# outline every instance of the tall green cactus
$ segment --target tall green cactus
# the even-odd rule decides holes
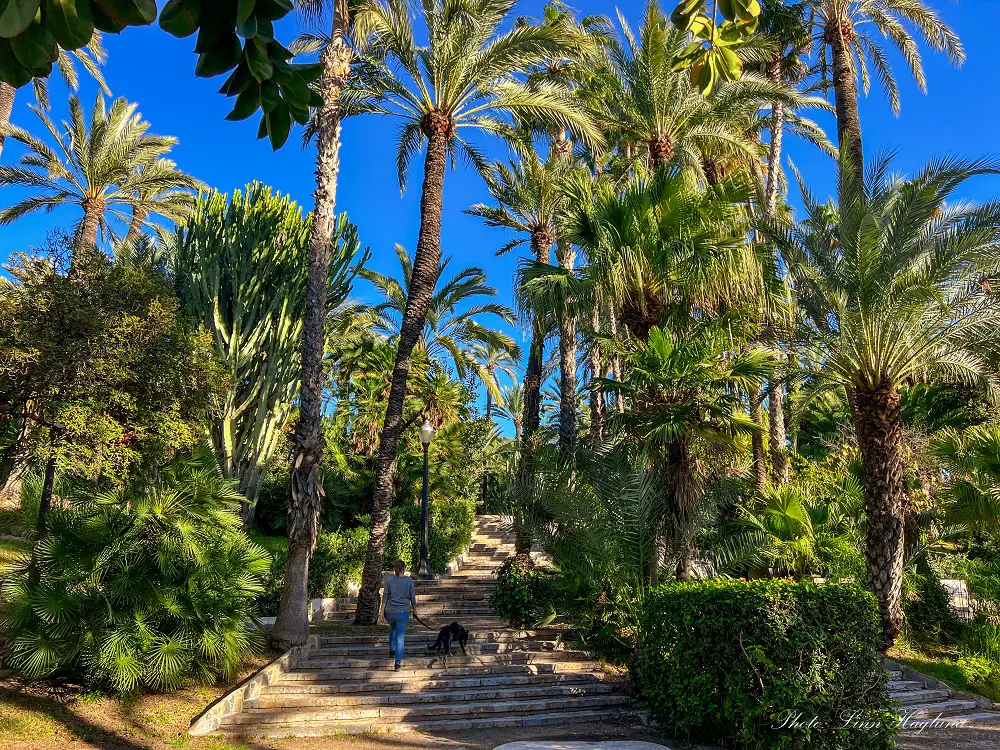
[[[231,384],[212,427],[212,440],[226,476],[236,479],[245,498],[244,523],[251,524],[263,475],[278,446],[298,391],[300,371],[299,358],[311,221],[293,201],[256,182],[230,196],[216,192],[202,195],[192,216],[176,233],[176,286],[186,312],[214,335],[217,352],[230,373]],[[360,247],[356,229],[342,213],[337,222],[329,291],[331,309],[345,300],[361,263],[351,266]]]

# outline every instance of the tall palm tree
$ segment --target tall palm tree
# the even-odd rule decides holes
[[[50,211],[61,205],[79,206],[83,214],[77,230],[74,254],[96,246],[99,234],[112,234],[110,218],[128,224],[137,211],[144,216],[155,214],[177,221],[186,217],[194,207],[194,192],[201,186],[200,182],[177,169],[175,164],[164,157],[178,141],[174,138],[148,134],[149,125],[136,110],[137,106],[120,97],[107,109],[103,96],[98,95],[88,123],[78,97],[69,98],[70,119],[57,126],[41,108],[31,107],[54,140],[54,146],[16,126],[8,127],[9,136],[29,149],[16,166],[0,165],[0,187],[18,186],[30,189],[31,193],[13,205],[0,210],[0,225],[5,225],[39,210]]]
[[[299,416],[293,438],[292,499],[290,510],[288,560],[277,618],[270,634],[271,644],[282,649],[305,643],[308,638],[307,591],[309,563],[316,542],[322,490],[321,469],[325,444],[322,427],[324,369],[323,363],[326,346],[327,288],[336,228],[336,195],[340,163],[339,153],[344,91],[350,75],[353,51],[348,38],[350,26],[349,0],[298,0],[297,5],[306,20],[319,22],[329,9],[331,18],[331,35],[321,51],[322,72],[318,83],[322,103],[313,114],[312,123],[317,148],[314,199],[305,302],[302,325],[301,380],[299,391]]]
[[[487,178],[487,185],[497,205],[478,204],[468,209],[466,213],[482,218],[487,225],[517,232],[519,234],[500,249],[500,254],[528,243],[535,263],[548,265],[551,260],[551,251],[557,240],[556,225],[569,204],[569,195],[564,189],[563,181],[567,169],[565,160],[555,155],[543,161],[534,149],[527,149],[520,161],[494,165]],[[524,381],[524,398],[525,412],[522,419],[525,437],[530,438],[537,430],[540,424],[542,372],[546,326],[541,315],[532,314],[532,335]]]
[[[74,58],[81,63],[86,72],[95,80],[106,96],[112,95],[104,79],[101,67],[106,63],[107,55],[102,43],[102,34],[96,31],[85,47],[69,52],[60,48],[55,66],[67,87],[75,93],[79,89],[79,76],[74,62]],[[0,81],[0,156],[7,136],[6,127],[9,125],[17,90],[8,83]],[[50,110],[48,83],[46,78],[33,78],[32,82],[37,103],[44,110]]]
[[[358,623],[375,623],[377,615],[378,592],[393,489],[394,468],[402,422],[402,407],[411,355],[421,333],[431,300],[440,256],[440,238],[444,178],[449,155],[462,153],[482,169],[486,163],[482,153],[458,133],[478,131],[507,138],[519,138],[515,123],[544,120],[549,127],[565,127],[588,143],[599,142],[600,134],[566,91],[548,85],[527,86],[518,76],[563,47],[559,31],[522,24],[503,32],[502,26],[512,18],[513,0],[428,0],[420,5],[415,16],[426,28],[427,45],[417,43],[411,5],[403,0],[369,0],[360,7],[355,18],[355,35],[366,54],[359,69],[362,88],[372,96],[367,109],[400,117],[404,120],[396,160],[402,185],[412,157],[426,143],[419,234],[407,302],[402,321],[375,475],[371,535],[357,611]]]
[[[512,310],[496,302],[477,302],[477,298],[496,298],[497,290],[487,284],[485,271],[478,267],[468,267],[449,277],[444,276],[452,259],[446,257],[440,263],[435,276],[435,291],[427,312],[423,330],[414,348],[424,352],[430,361],[443,364],[450,359],[459,378],[463,378],[474,364],[473,353],[477,347],[503,352],[509,357],[519,358],[520,350],[512,338],[503,332],[485,327],[480,321],[483,316],[492,315],[511,325],[514,321]],[[370,282],[384,295],[385,299],[371,308],[370,313],[376,322],[375,329],[393,341],[398,339],[413,273],[413,261],[402,246],[396,245],[395,249],[400,265],[400,279],[366,269],[360,275]]]
[[[786,259],[804,309],[810,317],[821,353],[816,376],[821,383],[846,388],[864,469],[867,519],[866,546],[867,582],[879,600],[884,648],[893,645],[902,621],[903,524],[906,496],[903,426],[900,408],[900,387],[906,382],[943,380],[986,381],[995,385],[995,373],[990,364],[1000,333],[1000,301],[982,280],[1000,273],[1000,205],[948,205],[948,199],[973,175],[1000,173],[1000,164],[948,158],[931,163],[913,178],[905,179],[890,175],[891,157],[872,163],[863,182],[842,179],[839,212],[817,203],[803,185],[806,216],[804,223],[783,229],[777,222],[766,231]],[[841,152],[841,173],[854,170],[855,153]]]
[[[954,64],[959,65],[965,60],[965,53],[957,35],[924,0],[809,0],[812,10],[813,35],[824,77],[831,72],[835,100],[839,145],[850,150],[853,173],[860,180],[864,169],[861,126],[858,109],[858,80],[867,95],[871,82],[870,65],[888,95],[893,112],[898,114],[900,107],[898,87],[883,40],[889,39],[908,67],[919,88],[926,92],[926,81],[917,42],[907,23],[933,51],[944,52]]]
[[[503,399],[503,390],[500,384],[500,376],[505,375],[513,382],[517,382],[519,370],[518,363],[519,356],[512,353],[509,349],[495,346],[491,341],[482,343],[473,343],[470,350],[471,367],[477,378],[484,388],[486,397],[485,417],[487,421],[492,422],[494,404]]]
[[[747,72],[740,79],[718,87],[707,98],[693,85],[687,72],[674,69],[673,61],[689,42],[687,35],[673,26],[655,1],[649,0],[637,37],[623,18],[619,17],[625,43],[616,42],[611,48],[612,72],[600,77],[589,91],[609,131],[616,133],[615,137],[630,163],[645,156],[649,169],[657,169],[675,160],[701,171],[712,159],[731,158],[748,162],[757,159],[757,146],[741,131],[747,104],[755,109],[766,102],[784,99],[792,93],[787,86]]]

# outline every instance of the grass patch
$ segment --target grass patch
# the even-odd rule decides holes
[[[284,536],[268,536],[256,530],[252,530],[249,535],[253,542],[265,548],[272,556],[279,552],[284,553],[287,549],[288,539]]]

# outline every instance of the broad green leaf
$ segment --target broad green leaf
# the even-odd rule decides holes
[[[236,26],[236,31],[242,38],[249,39],[255,37],[258,32],[258,22],[256,17],[251,17],[244,22]]]
[[[176,37],[183,38],[195,33],[199,27],[203,1],[212,2],[212,0],[170,0],[164,8],[160,15],[159,24],[161,28]]]
[[[61,48],[68,50],[74,50],[83,47],[89,43],[93,36],[95,28],[90,0],[45,0],[44,4],[46,24]]]
[[[0,37],[7,38],[12,38],[24,32],[32,22],[40,8],[41,0],[10,0],[0,17]]]
[[[289,0],[259,0],[255,3],[254,14],[259,18],[274,21],[284,17],[293,9],[293,3]]]
[[[282,103],[273,112],[266,114],[267,131],[273,150],[277,151],[286,143],[291,129],[291,117],[287,106]]]
[[[249,70],[245,57],[219,90],[219,93],[229,96],[240,94],[256,82]]]
[[[126,25],[115,20],[111,17],[95,4],[91,3],[91,9],[95,27],[96,29],[106,33],[119,33],[126,28]]]
[[[240,62],[243,52],[242,46],[237,35],[232,33],[229,39],[216,45],[212,50],[200,54],[195,71],[197,77],[211,77],[223,73],[236,67]]]
[[[0,78],[15,88],[19,88],[28,84],[32,78],[31,72],[18,62],[11,49],[9,41],[5,39],[0,39]]]
[[[253,13],[255,5],[255,0],[238,0],[236,18],[236,25],[241,25],[247,22]]]
[[[261,83],[260,90],[260,99],[261,105],[265,113],[269,114],[277,109],[282,104],[281,93],[278,86],[272,81],[267,80]]]
[[[260,88],[257,85],[249,87],[238,96],[235,103],[234,109],[227,115],[226,120],[235,121],[247,119],[260,108],[261,104]]]
[[[246,58],[251,74],[259,81],[269,80],[273,74],[273,66],[265,48],[259,40],[255,39],[250,41],[246,45]]]
[[[11,48],[20,63],[37,75],[40,69],[55,62],[58,58],[58,48],[54,37],[47,27],[41,22],[40,13],[36,21],[29,25],[23,33],[10,40]]]
[[[103,11],[114,20],[125,25],[149,25],[156,19],[157,11],[155,0],[93,0]]]

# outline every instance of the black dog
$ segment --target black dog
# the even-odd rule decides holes
[[[441,629],[434,644],[427,647],[429,651],[436,651],[439,656],[443,652],[449,656],[451,655],[451,646],[452,642],[456,642],[460,645],[463,655],[466,655],[466,646],[469,635],[468,631],[457,622],[452,622],[451,624]]]

